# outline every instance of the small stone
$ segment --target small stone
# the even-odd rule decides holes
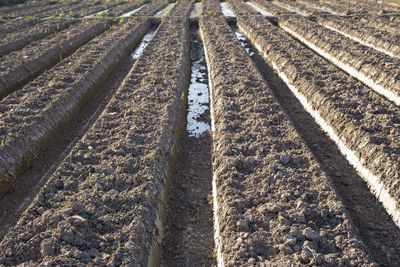
[[[280,215],[278,218],[278,219],[280,223],[281,224],[285,226],[290,226],[290,221],[286,218]]]
[[[296,244],[296,245],[293,246],[293,251],[296,253],[300,251],[301,249],[301,247],[300,246]]]
[[[86,226],[87,224],[87,220],[84,218],[78,215],[75,215],[70,217],[66,220],[70,223],[75,226],[82,227]]]
[[[111,175],[114,171],[114,169],[110,166],[106,168],[105,173],[107,175]]]
[[[301,214],[297,213],[294,215],[294,220],[295,222],[304,224],[306,221],[305,216]]]
[[[301,261],[306,264],[307,263],[309,263],[313,255],[311,251],[308,247],[304,247],[302,250],[301,255]]]
[[[288,155],[284,154],[280,156],[280,159],[281,163],[285,164],[289,163],[290,157]]]
[[[76,165],[76,170],[79,170],[83,169],[83,164],[80,162],[79,161]]]
[[[289,234],[287,234],[286,237],[285,244],[287,244],[291,246],[295,245],[297,240],[296,239],[295,237]]]
[[[40,252],[43,257],[48,256],[54,256],[56,248],[56,242],[57,242],[56,238],[52,237],[54,238],[48,238],[43,240],[40,245]]]
[[[39,207],[37,210],[37,211],[40,215],[44,213],[45,209],[43,207]]]
[[[293,253],[292,249],[286,244],[283,244],[279,245],[279,250],[285,255],[289,255]]]
[[[88,250],[87,253],[91,258],[94,258],[100,255],[99,251],[95,248],[92,248]]]
[[[115,195],[119,193],[116,189],[113,189],[109,191],[111,193],[109,194]]]
[[[248,232],[250,229],[249,230],[249,225],[247,220],[242,220],[238,222],[237,225],[240,231],[244,232]]]
[[[248,263],[249,264],[254,265],[256,262],[257,261],[253,258],[249,258]]]
[[[318,241],[320,237],[318,233],[310,229],[305,229],[304,232],[304,234],[308,240],[314,241]]]
[[[297,209],[301,210],[305,208],[309,207],[309,204],[306,202],[302,200],[300,200],[299,202],[298,200],[296,207]]]

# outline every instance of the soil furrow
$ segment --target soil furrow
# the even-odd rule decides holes
[[[1,248],[0,260],[1,264],[14,264],[23,263],[27,265],[49,264],[62,265],[74,265],[81,263],[99,266],[119,265],[128,266],[145,266],[157,263],[159,241],[162,237],[163,204],[172,171],[180,127],[184,117],[182,116],[184,103],[181,99],[181,95],[188,82],[189,64],[189,29],[188,20],[177,18],[166,18],[159,27],[152,40],[143,52],[106,108],[93,126],[78,143],[41,190],[32,204],[0,244]],[[163,66],[170,66],[166,72]]]
[[[321,124],[337,144],[345,155],[371,186],[371,190],[383,204],[396,223],[400,223],[400,214],[396,207],[399,200],[398,188],[399,170],[398,144],[399,126],[399,108],[373,93],[366,87],[340,72],[334,67],[320,59],[310,51],[306,49],[275,28],[265,20],[261,24],[249,19],[241,22],[239,26],[254,43],[258,50],[262,51],[265,57],[270,56],[270,63],[287,77],[288,81],[293,85],[293,90],[298,90],[300,95],[312,106],[311,112],[317,112],[316,118]],[[276,45],[282,39],[287,40],[289,45],[279,45],[274,49],[271,45]],[[265,34],[275,34],[276,39],[268,41]],[[269,26],[263,31],[259,30],[260,25]],[[382,137],[382,132],[386,134]]]
[[[372,47],[377,50],[385,53],[391,56],[400,57],[400,35],[394,35],[389,32],[380,30],[373,27],[364,26],[362,23],[358,23],[350,17],[348,18],[332,16],[319,16],[317,19],[318,23],[322,24],[330,28],[338,31],[343,34],[346,34],[346,37],[350,37],[356,40],[362,44]]]
[[[35,154],[35,158],[29,167],[11,186],[10,192],[4,198],[0,200],[0,217],[6,218],[0,222],[0,241],[11,226],[17,222],[23,212],[32,201],[43,185],[61,163],[70,153],[73,147],[83,136],[87,131],[91,130],[92,125],[102,112],[132,67],[135,61],[140,55],[143,49],[138,53],[136,57],[132,56],[139,46],[123,58],[116,65],[105,80],[87,100],[85,103],[80,105],[79,110],[79,117],[77,114],[66,123],[58,133],[52,136],[51,142],[47,149],[41,153]],[[149,31],[154,32],[157,28],[153,26]]]
[[[266,10],[275,16],[286,14],[292,14],[295,12],[292,12],[277,5],[272,2],[264,0],[252,0],[251,2],[258,7],[262,9]]]
[[[9,54],[0,58],[0,99],[15,90],[20,89],[31,80],[35,78],[47,69],[51,68],[54,65],[96,36],[107,30],[110,26],[111,20],[100,21],[93,20],[75,25],[64,31],[59,34],[48,36],[41,40],[33,42],[22,49]]]
[[[273,91],[279,102],[289,116],[295,127],[306,142],[311,151],[334,184],[336,191],[342,200],[347,212],[350,215],[352,223],[356,226],[357,233],[365,244],[369,255],[377,262],[384,266],[396,265],[400,260],[397,255],[400,244],[400,231],[386,211],[381,205],[377,204],[376,198],[370,191],[365,181],[358,175],[353,167],[341,153],[337,146],[316,122],[312,116],[306,111],[300,102],[293,94],[287,86],[274,71],[262,58],[253,47],[246,39],[246,48],[252,56],[264,78],[268,83]]]
[[[212,193],[211,180],[212,182],[211,149],[212,142],[210,133],[205,129],[195,129],[186,127],[186,131],[182,136],[181,144],[178,149],[177,162],[172,178],[172,186],[170,196],[166,205],[166,211],[165,236],[163,240],[161,258],[161,266],[215,266],[213,232]],[[198,35],[198,27],[191,26],[191,50],[192,68],[191,83],[188,90],[188,96],[187,125],[193,120],[191,111],[192,105],[196,102],[195,98],[208,98],[208,82],[205,58],[201,41]],[[203,101],[200,118],[202,122],[210,125],[209,108],[209,102]]]
[[[136,45],[149,27],[150,23],[148,19],[135,19],[131,21],[127,21],[121,25],[114,26],[109,31],[80,48],[73,56],[66,59],[54,67],[51,72],[45,73],[19,91],[0,101],[4,109],[1,115],[1,135],[4,142],[0,149],[0,156],[2,195],[7,191],[8,186],[18,179],[18,174],[31,165],[37,152],[44,149],[51,140],[53,134],[59,131],[65,121],[78,110],[80,104],[89,96],[89,92],[94,92],[102,82],[114,64],[118,61]],[[125,34],[126,30],[130,34]]]
[[[304,144],[278,103],[256,67],[222,17],[203,17],[200,21],[201,32],[204,40],[211,83],[211,116],[214,123],[213,132],[213,151],[212,155],[214,176],[214,224],[218,266],[241,266],[307,264],[314,265],[368,265],[372,264],[361,241],[357,237],[342,204],[338,199],[328,179],[317,162]]]
[[[34,41],[39,40],[49,35],[54,34],[63,34],[62,31],[72,25],[79,22],[76,20],[65,20],[61,21],[55,19],[51,20],[47,20],[42,23],[40,23],[33,27],[19,31],[14,32],[3,37],[0,41],[0,58],[7,54],[13,51],[18,50],[22,48],[30,43]]]
[[[370,47],[361,44],[334,31],[300,16],[282,16],[278,18],[280,27],[324,57],[351,75],[368,85],[373,89],[398,105],[400,105],[400,59],[391,57]]]

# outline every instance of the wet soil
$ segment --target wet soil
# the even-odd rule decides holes
[[[201,131],[192,129],[186,125],[186,130],[182,137],[178,152],[177,162],[172,177],[172,186],[166,209],[165,235],[162,243],[161,266],[216,266],[214,255],[212,192],[212,177],[211,154],[212,139],[211,133],[205,129]],[[192,26],[191,31],[191,58],[192,62],[191,71],[192,72],[188,95],[187,124],[203,125],[201,123],[210,126],[208,79],[205,58],[202,43],[198,35],[198,27]],[[198,108],[198,104],[205,108],[196,119],[190,117],[194,109]],[[197,96],[199,86],[205,96]],[[207,102],[192,103],[203,99],[207,98]],[[192,99],[194,93],[199,99]]]
[[[167,217],[165,225],[165,235],[162,246],[161,262],[161,266],[215,266],[213,231],[212,192],[211,146],[212,140],[209,132],[205,132],[200,138],[190,137],[186,134],[182,137],[181,145],[178,154],[177,164],[173,176],[171,196],[167,203],[166,207]]]

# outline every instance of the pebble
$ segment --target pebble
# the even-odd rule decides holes
[[[280,215],[278,219],[280,223],[281,224],[286,226],[290,226],[290,221],[286,218]]]
[[[81,170],[83,168],[83,164],[80,162],[79,161],[76,165],[76,170]]]
[[[106,176],[107,175],[111,175],[114,171],[114,169],[110,166],[111,167],[107,167],[105,171]]]
[[[287,234],[286,237],[286,239],[284,243],[289,245],[292,246],[296,244],[297,239],[293,236],[289,234]]]
[[[280,156],[280,159],[281,163],[285,164],[289,163],[290,157],[288,155],[284,154]]]
[[[291,247],[286,244],[281,244],[280,246],[279,244],[279,249],[283,254],[288,255],[292,254],[293,252],[291,248]]]
[[[42,241],[40,245],[40,252],[43,257],[48,256],[52,256],[55,254],[56,246],[56,241],[58,241],[54,238],[47,238]]]
[[[296,207],[297,209],[301,210],[305,208],[309,207],[309,204],[306,202],[302,200],[300,200],[299,202],[298,200]]]
[[[308,240],[314,241],[318,241],[320,237],[318,233],[310,229],[305,229],[304,232],[304,234]]]
[[[82,227],[86,226],[87,224],[87,220],[84,218],[78,215],[75,215],[70,217],[66,220],[70,223],[75,226]]]
[[[311,251],[308,247],[304,247],[302,250],[301,255],[301,259],[303,263],[309,263],[313,255]]]
[[[37,210],[37,211],[40,215],[44,213],[45,209],[43,207],[39,207]]]
[[[248,232],[250,229],[249,230],[249,225],[247,220],[242,220],[238,222],[237,221],[237,225],[240,231],[244,232]]]
[[[304,224],[306,221],[305,216],[301,214],[297,213],[294,215],[294,220],[295,222]]]

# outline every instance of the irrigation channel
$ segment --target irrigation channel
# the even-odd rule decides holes
[[[278,74],[271,68],[261,56],[260,53],[237,27],[234,23],[230,26],[243,47],[255,63],[258,69],[273,91],[276,98],[290,118],[295,127],[329,177],[335,187],[337,193],[341,198],[352,221],[356,229],[357,233],[366,245],[369,253],[375,260],[383,266],[393,266],[400,261],[400,255],[398,249],[400,246],[400,231],[383,207],[371,192],[362,177],[355,171],[353,167],[341,153],[338,148],[323,129],[316,123],[314,119],[305,109]]]
[[[202,42],[198,33],[198,26],[191,26],[191,78],[188,93],[188,101],[186,130],[182,135],[181,144],[178,149],[178,156],[175,170],[173,175],[172,188],[166,206],[166,221],[164,227],[165,236],[162,244],[161,261],[161,266],[215,266],[213,233],[212,184],[211,148],[212,140],[210,132],[210,102],[207,69]]]
[[[8,228],[16,222],[26,208],[32,201],[43,185],[56,169],[62,161],[70,152],[73,147],[92,126],[92,125],[101,114],[116,91],[120,86],[122,82],[129,72],[156,30],[158,26],[153,25],[142,38],[136,47],[134,47],[117,62],[103,79],[106,82],[97,85],[90,97],[86,97],[85,103],[81,105],[78,112],[64,125],[61,130],[52,137],[52,141],[38,153],[30,163],[29,166],[18,181],[12,184],[11,190],[0,202],[0,236],[0,241],[7,232]]]

